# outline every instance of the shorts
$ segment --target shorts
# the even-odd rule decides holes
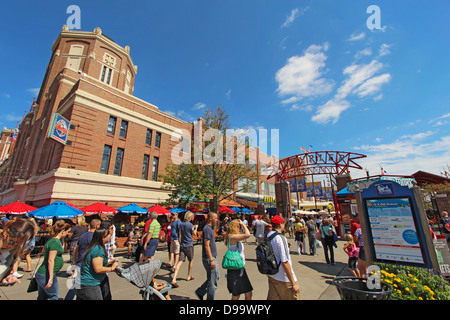
[[[150,239],[148,243],[147,242],[147,247],[145,251],[144,252],[144,256],[147,257],[153,257],[156,251],[157,246],[159,243],[159,239],[157,238],[153,238],[155,239]]]
[[[351,269],[356,269],[357,267],[357,262],[358,258],[354,257],[349,257],[348,263],[348,267]]]
[[[180,261],[184,262],[186,259],[187,256],[188,261],[192,261],[192,260],[194,256],[194,247],[192,246],[190,247],[180,247],[180,252],[179,261]]]
[[[179,240],[172,240],[170,246],[170,252],[176,254],[180,254],[180,245]]]
[[[362,247],[360,247],[359,255],[358,259],[362,261],[366,261],[365,252],[363,245]]]
[[[296,231],[295,234],[295,241],[299,241],[303,242],[304,236],[302,232]]]
[[[253,288],[247,275],[245,268],[235,270],[227,270],[227,287],[229,292],[234,296],[238,296],[245,293],[253,291]]]
[[[293,285],[289,282],[282,282],[272,278],[271,276],[268,276],[268,284],[269,288],[268,293],[267,300],[300,300],[300,292],[296,293],[292,290]],[[295,283],[298,285],[298,282]]]

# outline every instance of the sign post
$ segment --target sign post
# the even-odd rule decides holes
[[[415,184],[411,187],[401,185],[394,181],[380,180],[372,183],[361,190],[357,184],[355,192],[358,208],[367,262],[369,266],[376,262],[396,264],[439,269],[436,253],[432,239],[430,230],[419,189]]]

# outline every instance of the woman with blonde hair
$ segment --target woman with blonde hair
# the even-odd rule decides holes
[[[236,270],[227,270],[227,287],[232,296],[232,300],[238,300],[241,294],[244,294],[246,300],[252,300],[252,292],[253,288],[248,277],[244,266],[244,268]],[[239,251],[245,265],[245,261],[244,246],[242,242],[251,236],[250,232],[245,224],[240,219],[233,219],[230,223],[227,231],[224,236],[224,243],[228,246],[230,251]]]

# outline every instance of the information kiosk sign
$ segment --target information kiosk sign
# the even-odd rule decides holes
[[[362,211],[364,223],[367,234],[368,245],[364,247],[370,250],[371,261],[376,262],[395,263],[414,266],[432,268],[433,266],[429,248],[426,238],[429,234],[429,227],[420,216],[419,208],[413,190],[407,186],[403,186],[393,181],[382,180],[373,183],[366,189],[360,192],[360,199],[362,207]]]

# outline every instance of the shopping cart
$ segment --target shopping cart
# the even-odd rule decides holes
[[[149,260],[143,263],[135,263],[129,267],[124,269],[117,267],[115,270],[119,276],[124,278],[131,283],[140,289],[140,293],[143,300],[166,300],[164,294],[168,292],[171,288],[170,284],[166,282],[166,286],[162,289],[158,291],[154,286],[154,278],[159,271],[161,267],[162,263],[158,258],[154,260]]]

